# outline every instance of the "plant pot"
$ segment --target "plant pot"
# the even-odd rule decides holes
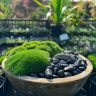
[[[90,93],[89,91],[90,96],[96,96],[96,71],[94,74],[93,72],[91,76],[90,77]]]
[[[26,76],[16,76],[12,74],[4,68],[4,65],[6,61],[6,59],[3,61],[2,66],[3,69],[8,79],[15,89],[17,89],[18,92],[22,94],[22,96],[72,96],[74,95],[81,89],[88,78],[90,74],[92,71],[93,67],[90,61],[84,57],[80,55],[81,58],[87,61],[87,66],[86,70],[79,74],[74,76],[63,78],[50,79],[42,78],[38,78]]]
[[[53,25],[52,27],[51,25],[52,32],[51,36],[54,37],[60,37],[58,36],[62,34],[62,30],[63,26],[61,25]]]

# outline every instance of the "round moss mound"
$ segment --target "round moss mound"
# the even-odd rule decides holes
[[[19,52],[26,50],[26,48],[22,46],[18,46],[10,50],[7,54],[9,56],[11,56]]]
[[[88,58],[92,61],[93,67],[95,70],[96,68],[96,54],[95,53],[93,54],[88,55]]]
[[[5,66],[5,69],[11,72],[16,75],[26,75],[30,73],[35,73],[44,72],[47,66],[49,66],[50,62],[49,53],[41,50],[32,49],[34,50],[26,50],[15,54],[9,57],[6,62],[4,68]]]
[[[52,57],[58,53],[60,53],[64,51],[58,44],[52,41],[30,41],[32,42],[27,42],[22,45],[24,47],[26,47],[26,49],[36,49],[43,50],[49,52],[50,56]]]
[[[29,42],[25,42],[22,46],[28,49],[33,49],[37,46],[38,46],[43,42],[39,41],[31,41]]]

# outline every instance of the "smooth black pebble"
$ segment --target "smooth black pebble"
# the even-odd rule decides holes
[[[74,75],[78,74],[78,72],[79,71],[75,70],[71,73]]]
[[[38,75],[34,73],[31,73],[30,76],[34,77],[38,77]]]
[[[44,73],[40,73],[37,75],[41,78],[44,78],[45,76],[45,74]]]
[[[58,78],[58,75],[53,74],[53,78]]]
[[[69,67],[65,67],[64,70],[65,71],[73,71],[73,66],[67,66]]]
[[[73,75],[69,72],[64,72],[64,76],[67,77],[71,76]]]
[[[45,77],[48,79],[52,79],[53,78],[53,74],[52,70],[48,69],[46,69],[45,72]]]
[[[81,71],[83,71],[87,68],[83,66],[84,67],[79,67],[80,72]]]
[[[54,67],[54,74],[58,74],[56,73],[60,70],[59,69],[58,67]]]
[[[64,77],[64,71],[63,70],[59,70],[57,73],[59,77]]]

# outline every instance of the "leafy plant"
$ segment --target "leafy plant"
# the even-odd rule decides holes
[[[2,12],[0,12],[0,18],[4,19],[2,18],[8,18],[12,12],[11,0],[1,0],[0,3],[0,10],[2,10]]]
[[[5,70],[6,69],[16,75],[28,75],[30,73],[35,73],[44,72],[47,66],[50,65],[50,60],[49,53],[44,51],[34,49],[32,50],[27,50],[17,53],[13,55],[8,58],[7,59],[5,66]]]
[[[75,16],[74,11],[77,7],[78,6],[74,6],[73,8],[72,3],[73,0],[48,0],[48,5],[46,5],[42,4],[39,0],[34,0],[39,6],[45,10],[46,10],[47,13],[46,18],[53,21],[56,25],[60,24],[60,25],[66,22],[67,21],[73,20],[71,19]]]

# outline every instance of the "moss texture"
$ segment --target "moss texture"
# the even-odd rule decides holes
[[[33,49],[37,46],[38,46],[43,42],[39,41],[31,41],[29,42],[25,42],[22,46],[28,49]]]
[[[5,65],[5,69],[9,70],[11,72],[16,75],[26,75],[30,73],[33,73],[44,72],[46,68],[50,63],[49,53],[45,51],[33,49],[34,50],[27,50],[17,53],[13,55],[8,58]]]
[[[93,67],[96,71],[96,54],[91,54],[87,56],[89,57],[88,58],[92,61]]]
[[[10,50],[7,54],[9,56],[11,56],[19,52],[26,50],[26,48],[22,46],[18,46]]]
[[[28,48],[26,49],[36,49],[43,50],[49,52],[49,53],[52,58],[55,54],[65,51],[61,48],[60,47],[57,43],[56,43],[52,41],[30,41],[32,42],[27,42],[21,46]]]

